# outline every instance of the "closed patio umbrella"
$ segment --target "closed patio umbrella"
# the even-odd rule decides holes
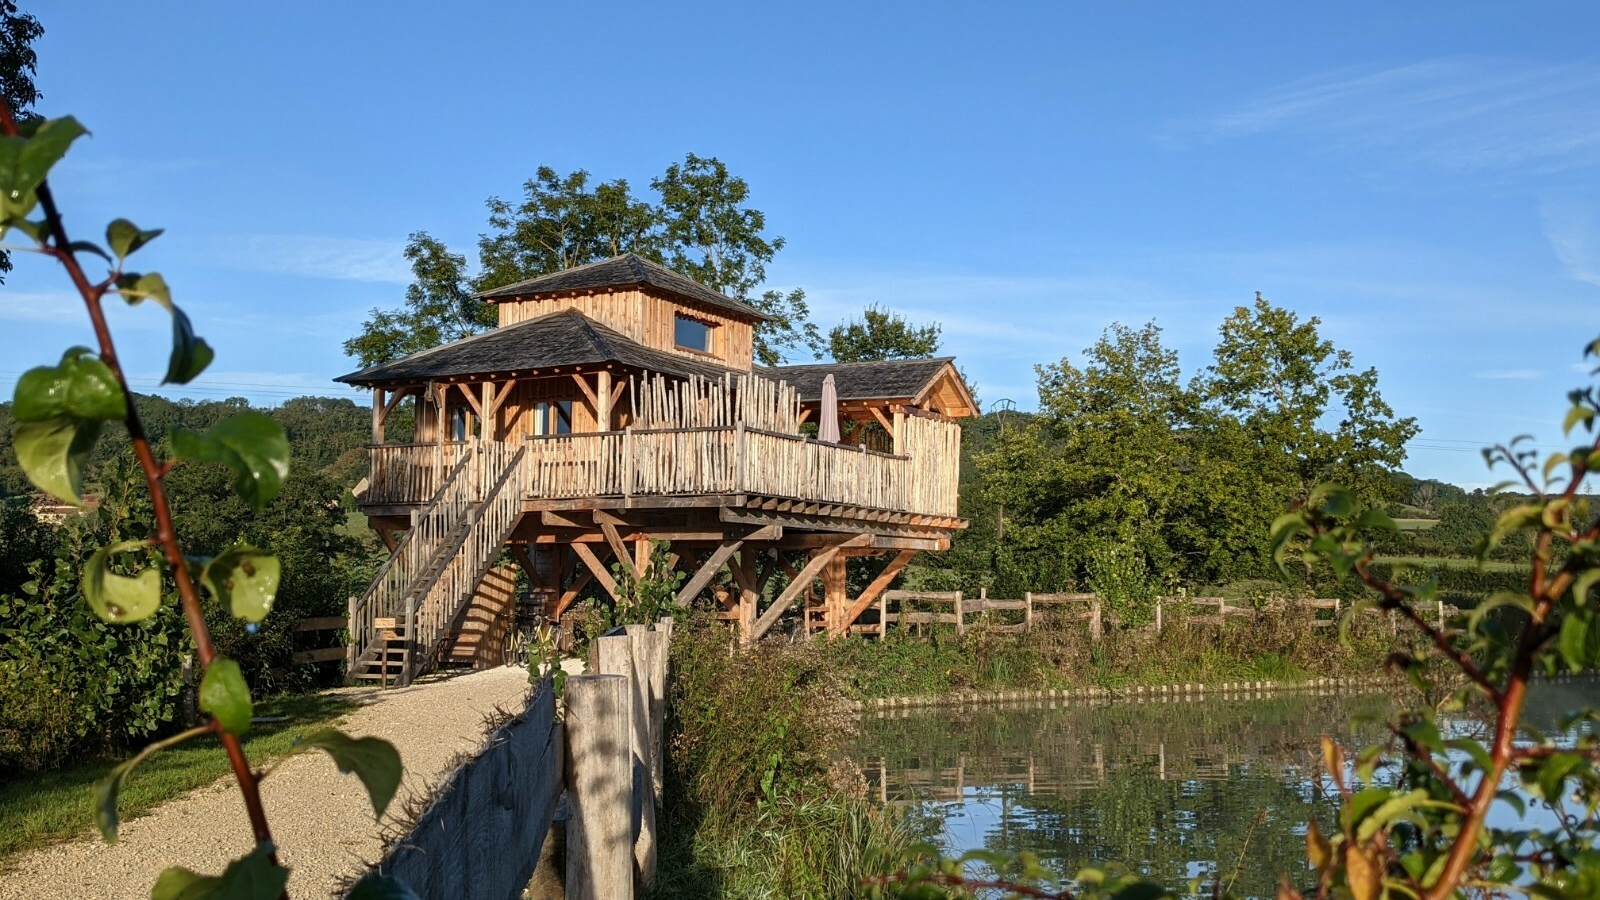
[[[838,443],[841,439],[838,417],[838,401],[835,380],[833,374],[828,374],[824,379],[822,386],[818,439],[823,442]]]

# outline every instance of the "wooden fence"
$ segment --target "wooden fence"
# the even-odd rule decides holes
[[[884,592],[876,605],[879,623],[853,625],[852,632],[882,635],[890,624],[917,629],[925,625],[954,625],[957,634],[963,634],[974,625],[973,619],[991,612],[1017,613],[1016,621],[982,620],[990,632],[1023,633],[1038,627],[1045,608],[1067,609],[1050,616],[1056,621],[1084,621],[1092,640],[1101,640],[1111,617],[1101,600],[1093,593],[1026,593],[1023,599],[992,599],[984,591],[975,599],[958,592],[925,592],[893,590]],[[1297,609],[1309,612],[1308,627],[1327,628],[1336,626],[1346,602],[1336,598],[1278,599],[1262,607],[1233,605],[1223,597],[1177,597],[1156,599],[1153,627],[1157,630],[1178,619],[1195,625],[1221,625],[1231,617],[1258,617],[1265,613]],[[1429,611],[1440,628],[1461,611],[1438,600]],[[926,607],[939,607],[941,611],[927,611]],[[1398,624],[1390,617],[1391,631]]]
[[[660,803],[666,676],[672,620],[664,619],[655,626],[631,626],[609,632],[592,643],[591,674],[566,679],[563,717],[559,722],[552,680],[547,677],[532,694],[523,712],[491,731],[477,754],[450,773],[408,832],[392,843],[374,869],[403,881],[421,900],[515,900],[524,894],[560,808],[564,788],[567,837],[565,880],[567,898],[629,900],[652,883],[656,869],[656,809]]]

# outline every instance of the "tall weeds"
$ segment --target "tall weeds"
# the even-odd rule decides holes
[[[675,632],[672,656],[672,701],[669,705],[665,810],[660,873],[653,896],[660,898],[847,898],[862,894],[862,877],[895,869],[906,857],[913,837],[903,823],[864,796],[860,777],[842,754],[853,725],[840,706],[842,685],[819,648],[764,647],[751,651],[732,650],[725,631],[710,620],[696,619]]]

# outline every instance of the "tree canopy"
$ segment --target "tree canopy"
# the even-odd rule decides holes
[[[405,250],[414,275],[401,307],[389,310],[374,309],[359,334],[345,342],[345,351],[365,365],[384,362],[494,327],[494,308],[473,299],[471,294],[631,252],[666,265],[771,317],[756,327],[755,350],[758,363],[774,365],[796,350],[821,346],[802,290],[762,290],[767,266],[784,246],[783,237],[768,237],[764,213],[749,206],[750,187],[718,159],[690,154],[650,181],[654,202],[636,196],[626,179],[598,182],[584,169],[564,175],[544,165],[524,185],[520,202],[492,196],[487,202],[489,231],[478,238],[478,272],[469,274],[467,259],[424,231],[412,234]]]
[[[860,319],[851,319],[831,329],[828,335],[828,351],[833,360],[840,363],[875,360],[928,358],[936,355],[939,349],[942,327],[937,323],[921,326],[910,323],[897,313],[874,304],[865,309]]]
[[[0,0],[0,93],[13,115],[20,120],[31,116],[33,107],[41,95],[33,81],[37,64],[36,52],[32,45],[45,31],[34,15],[20,13],[14,0]],[[12,267],[9,251],[0,249],[0,273],[11,271]]]

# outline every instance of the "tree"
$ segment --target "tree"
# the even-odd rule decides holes
[[[1351,354],[1319,336],[1317,316],[1303,322],[1291,311],[1270,305],[1258,292],[1253,307],[1239,307],[1222,323],[1213,363],[1195,380],[1194,389],[1211,408],[1232,415],[1250,436],[1265,465],[1290,478],[1290,496],[1303,496],[1321,482],[1336,481],[1347,486],[1365,501],[1401,500],[1400,487],[1391,476],[1407,456],[1403,445],[1419,432],[1414,418],[1397,418],[1379,394],[1377,369],[1355,370]]]
[[[874,360],[928,358],[934,356],[939,350],[942,327],[938,322],[923,326],[913,325],[898,314],[874,304],[865,309],[860,320],[852,319],[831,329],[828,335],[828,350],[833,360],[841,363]]]
[[[801,290],[759,292],[768,265],[784,244],[782,237],[766,238],[764,213],[748,207],[749,186],[743,179],[731,176],[722,161],[690,155],[650,182],[660,196],[655,204],[636,197],[625,179],[592,184],[590,173],[579,169],[564,176],[544,165],[523,186],[523,198],[517,204],[494,196],[488,200],[490,232],[478,238],[478,273],[468,274],[466,259],[423,231],[412,235],[406,251],[416,277],[400,310],[373,310],[361,333],[345,343],[346,352],[368,365],[384,362],[495,326],[494,308],[473,299],[471,294],[631,252],[663,264],[751,306],[771,318],[755,328],[755,351],[759,363],[774,366],[795,348],[821,344]]]
[[[404,254],[410,262],[415,280],[407,289],[404,308],[390,311],[373,309],[360,334],[344,342],[345,353],[358,359],[362,366],[376,365],[478,333],[496,325],[495,309],[472,298],[466,275],[465,256],[450,253],[443,243],[424,232],[411,234]]]
[[[37,56],[31,44],[45,32],[42,26],[33,15],[19,13],[15,0],[0,0],[0,94],[18,119],[25,120],[33,117],[32,108],[41,95],[32,80],[36,72]],[[0,250],[0,273],[11,272],[12,266],[9,251]],[[0,285],[5,282],[0,275]]]

